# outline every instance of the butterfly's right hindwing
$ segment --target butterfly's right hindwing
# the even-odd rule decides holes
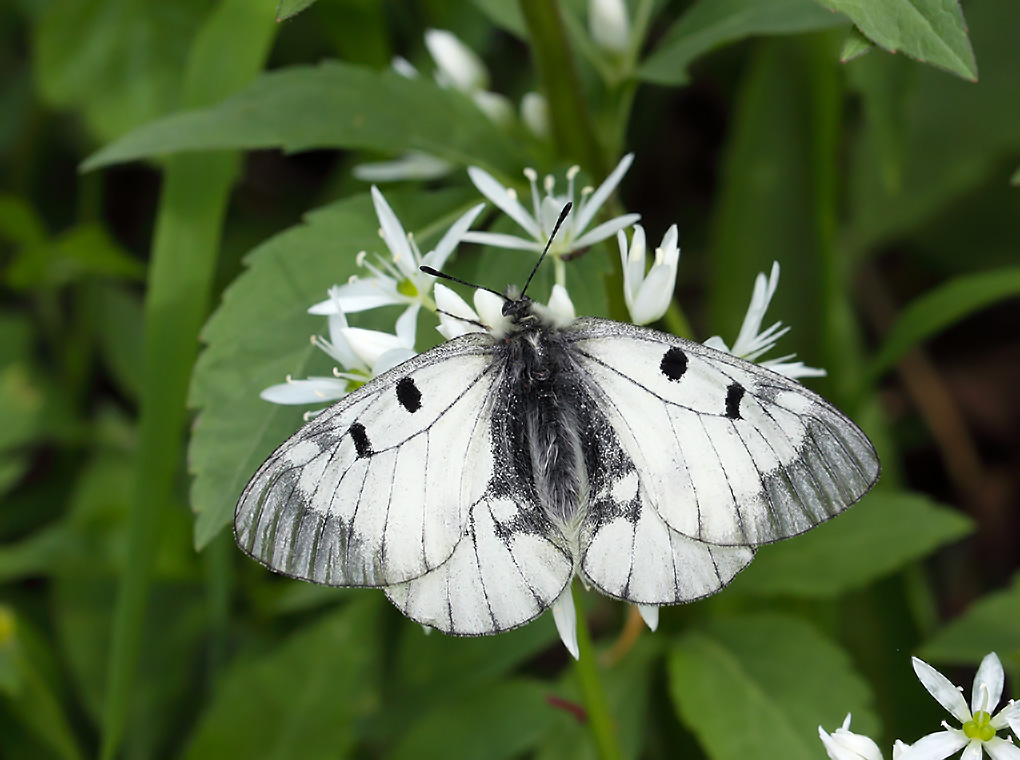
[[[363,386],[311,421],[276,450],[257,472],[241,496],[235,515],[235,538],[244,551],[277,572],[322,584],[348,586],[387,586],[415,579],[447,561],[464,535],[469,518],[469,506],[482,499],[491,478],[489,407],[495,377],[490,338],[475,334],[453,341],[403,364]]]

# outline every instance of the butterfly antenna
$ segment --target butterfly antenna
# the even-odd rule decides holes
[[[572,207],[572,202],[567,202],[561,211],[558,219],[554,226],[551,234],[543,252],[528,278],[521,292],[522,297],[526,292],[532,280],[545,257],[558,231]]]
[[[455,282],[469,287],[475,289],[486,291],[494,294],[498,296],[503,300],[507,300],[505,295],[489,288],[471,283],[461,279],[439,271],[429,266],[421,265],[418,270],[435,277]]]

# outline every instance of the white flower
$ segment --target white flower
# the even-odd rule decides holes
[[[676,225],[671,226],[665,234],[660,245],[656,250],[654,264],[646,274],[646,250],[645,233],[641,225],[634,225],[634,231],[629,248],[625,232],[621,230],[617,232],[617,236],[623,268],[625,301],[633,323],[640,325],[648,324],[662,317],[672,300],[680,251],[677,245],[678,234]]]
[[[339,301],[339,288],[335,286],[330,289],[330,299],[336,303],[336,310],[329,318],[329,339],[313,335],[312,343],[333,358],[342,369],[335,368],[333,377],[312,377],[296,380],[288,376],[285,383],[268,387],[260,393],[261,398],[274,403],[288,405],[329,402],[340,398],[365,382],[415,355],[414,349],[416,326],[415,313],[407,312],[398,319],[395,335],[378,331],[350,327]]]
[[[577,638],[577,620],[576,611],[572,595],[572,584],[568,584],[561,594],[551,606],[551,610],[557,630],[564,645],[575,659],[579,659],[579,650]]]
[[[590,34],[594,42],[603,49],[611,53],[618,54],[626,52],[630,44],[630,23],[626,3],[622,0],[589,0],[588,17]]]
[[[544,96],[539,93],[531,91],[522,96],[520,107],[521,119],[531,132],[537,137],[543,139],[548,139],[551,134],[548,103]]]
[[[882,755],[876,743],[867,736],[856,734],[850,731],[851,714],[848,713],[841,727],[836,729],[830,736],[820,725],[818,729],[820,738],[831,760],[882,760]]]
[[[460,217],[449,229],[433,250],[422,256],[412,236],[408,235],[378,189],[372,186],[372,198],[381,227],[380,233],[390,253],[389,259],[377,255],[375,263],[368,261],[365,252],[359,253],[359,264],[374,275],[366,278],[354,278],[346,284],[338,287],[335,294],[330,298],[311,307],[308,312],[315,314],[334,314],[340,311],[352,313],[388,305],[403,305],[407,307],[400,319],[413,322],[421,306],[433,308],[430,294],[435,278],[420,271],[419,267],[426,264],[440,271],[447,259],[485,204],[479,204]]]
[[[470,307],[459,295],[440,283],[435,285],[435,298],[440,320],[437,331],[449,340],[471,332],[491,332],[496,335],[504,334],[511,321],[502,314],[504,299],[490,292],[479,289],[474,292],[475,310]],[[555,324],[565,326],[577,318],[574,306],[565,287],[557,284],[553,286],[547,306],[535,302],[535,311],[551,318]]]
[[[428,29],[424,35],[425,44],[437,68],[435,76],[437,82],[443,86],[451,87],[467,94],[485,90],[489,87],[489,74],[484,64],[475,52],[449,31],[437,29]]]
[[[790,327],[783,327],[781,322],[777,322],[761,332],[761,325],[768,307],[778,285],[780,270],[778,262],[774,262],[769,277],[760,272],[756,277],[751,302],[736,340],[731,348],[717,335],[704,342],[706,346],[725,351],[742,358],[753,361],[773,348],[779,339],[789,331]],[[785,356],[760,362],[765,367],[791,378],[826,375],[826,370],[806,366],[800,361],[790,361],[796,354],[790,354]]]
[[[654,605],[637,604],[636,606],[643,620],[650,630],[655,631],[657,628],[659,620],[659,607]]]
[[[453,170],[454,164],[426,153],[411,151],[392,161],[369,162],[357,165],[351,170],[357,179],[368,182],[386,182],[406,180],[431,180],[444,176]]]
[[[516,222],[530,236],[530,240],[508,234],[474,231],[465,233],[462,240],[507,248],[540,252],[545,248],[560,213],[567,202],[575,200],[574,181],[580,170],[576,166],[567,171],[567,192],[562,195],[555,194],[555,179],[550,175],[544,179],[545,196],[541,197],[537,184],[538,175],[534,169],[526,169],[525,174],[531,186],[533,213],[529,213],[519,201],[515,191],[507,188],[479,167],[469,167],[468,174],[478,190]],[[560,234],[550,245],[549,252],[555,258],[600,242],[639,220],[640,214],[625,214],[584,232],[599,210],[615,189],[633,161],[633,154],[627,154],[597,190],[582,189],[580,202],[574,205],[563,224]]]
[[[944,760],[961,749],[963,760],[979,760],[983,751],[994,760],[1017,760],[1020,756],[1020,749],[1011,742],[1000,738],[995,734],[1020,718],[1020,703],[1011,701],[996,714],[991,715],[1002,695],[1004,680],[1003,668],[996,654],[991,652],[981,662],[973,684],[969,708],[960,690],[942,674],[920,659],[912,658],[913,668],[922,684],[936,700],[962,724],[962,728],[953,728],[943,721],[944,730],[923,737],[902,753],[899,760]]]

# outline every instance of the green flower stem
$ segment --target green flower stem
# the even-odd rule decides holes
[[[695,340],[694,332],[685,315],[675,300],[672,300],[662,320],[667,329],[671,334],[691,340]]]
[[[577,612],[577,635],[579,654],[576,668],[586,710],[588,723],[602,760],[619,760],[623,757],[617,740],[616,731],[608,707],[606,696],[602,686],[594,651],[581,604],[580,593],[576,585],[572,591]]]
[[[239,164],[237,154],[175,156],[167,162],[164,185],[157,216],[145,304],[145,340],[139,438],[132,503],[128,521],[127,559],[121,574],[114,617],[102,728],[101,758],[113,759],[123,739],[139,655],[141,650],[153,559],[157,551],[159,516],[171,498],[179,467],[186,419],[185,398],[198,346],[198,330],[206,315],[229,192]],[[249,82],[263,67],[276,27],[274,20],[275,0],[224,0],[210,16],[192,46],[184,88],[184,105],[192,108],[215,102]]]
[[[518,0],[529,32],[535,64],[548,102],[554,141],[559,155],[573,157],[592,177],[605,177],[607,172],[606,160],[596,138],[587,105],[583,99],[580,84],[572,57],[558,3],[553,0]]]

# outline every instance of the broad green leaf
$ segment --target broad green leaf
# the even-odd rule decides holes
[[[919,561],[939,547],[962,538],[973,530],[973,522],[960,512],[937,504],[919,494],[879,491],[870,494],[844,514],[802,535],[776,545],[761,547],[752,565],[736,579],[731,587],[734,592],[765,595],[784,595],[813,598],[833,597],[865,586],[911,563]]]
[[[472,4],[488,17],[496,25],[522,39],[526,39],[527,33],[526,26],[518,3],[504,0],[472,0]]]
[[[707,628],[682,635],[674,644],[668,659],[669,687],[678,716],[713,760],[816,760],[821,753],[818,738],[818,725],[831,731],[840,725],[848,711],[853,713],[855,731],[873,735],[878,723],[872,711],[872,698],[867,684],[857,675],[847,654],[813,627],[797,619],[777,615],[765,614],[714,621]]]
[[[851,28],[840,52],[840,60],[844,63],[856,59],[870,51],[875,46],[856,26]]]
[[[822,5],[847,15],[864,34],[879,46],[891,52],[901,51],[912,58],[935,65],[970,80],[977,80],[977,66],[967,33],[967,27],[958,0],[818,0]]]
[[[1006,589],[982,597],[922,645],[917,655],[927,660],[958,664],[977,665],[986,654],[994,651],[1004,659],[1012,659],[1015,665],[1020,662],[1020,628],[1016,625],[1020,617],[1020,576],[1016,576]]]
[[[120,389],[133,399],[139,398],[142,388],[142,368],[139,358],[142,354],[143,338],[143,311],[140,297],[124,287],[110,285],[100,290],[99,315],[97,341],[105,366]]]
[[[378,222],[367,193],[308,214],[305,222],[267,241],[248,256],[249,268],[225,291],[224,300],[202,332],[207,345],[194,371],[190,403],[201,410],[190,441],[189,458],[193,478],[192,505],[197,514],[195,544],[201,549],[232,519],[236,500],[248,479],[271,451],[299,427],[304,408],[278,406],[262,400],[258,392],[291,374],[297,377],[330,372],[325,355],[310,345],[309,336],[327,331],[326,319],[307,314],[308,307],[326,298],[328,288],[359,272],[354,259],[360,250],[376,252],[384,247],[378,236]],[[413,233],[423,250],[428,250],[453,221],[471,205],[464,193],[427,195],[418,192],[411,203],[402,204],[400,194],[386,193],[407,231]],[[354,324],[393,332],[397,311],[378,310],[351,319]],[[419,328],[419,337],[427,346],[439,341],[439,335],[427,328]]]
[[[386,152],[424,151],[458,164],[476,164],[495,171],[515,172],[523,161],[514,143],[466,97],[456,91],[446,90],[424,78],[408,79],[388,70],[382,72],[333,61],[314,67],[294,67],[264,74],[250,86],[215,106],[177,113],[140,128],[90,157],[83,166],[89,170],[114,163],[182,152],[222,149],[284,148],[287,152],[332,147],[369,149]]]
[[[924,67],[904,67],[900,56],[869,55],[847,64],[848,81],[863,95],[865,114],[884,111],[886,117],[875,121],[869,116],[848,162],[851,224],[844,236],[857,256],[943,220],[948,205],[990,180],[1002,187],[999,174],[1012,166],[1020,146],[1020,98],[1016,98],[1016,72],[1020,67],[1020,46],[1016,45],[1014,30],[1020,26],[1020,4],[980,0],[967,4],[967,17],[970,36],[985,62],[980,83],[971,84]],[[979,268],[981,258],[959,251],[954,262],[955,271]],[[890,154],[898,155],[900,181],[889,183]],[[971,225],[970,215],[957,217],[964,226]],[[889,140],[890,125],[897,133]]]
[[[30,370],[24,364],[11,364],[0,370],[0,450],[7,449],[23,444],[42,434],[45,430],[44,415],[47,394],[45,389],[41,388]]]
[[[275,649],[258,657],[240,656],[217,684],[211,701],[203,711],[181,760],[219,760],[229,757],[263,760],[299,758],[315,760],[350,756],[360,732],[360,724],[380,707],[380,642],[376,623],[381,594],[376,593],[297,630]],[[449,733],[445,738],[451,747],[458,744]]]
[[[21,290],[55,289],[88,277],[97,277],[138,280],[143,276],[143,266],[116,243],[105,230],[97,225],[87,224],[75,228],[45,243],[23,246],[18,252],[4,274],[4,281],[13,288]]]
[[[1020,297],[1020,266],[1010,268],[959,276],[940,286],[928,291],[914,301],[905,309],[891,329],[870,368],[872,376],[876,377],[889,368],[907,351],[934,335],[979,310],[1006,299]]]
[[[557,718],[556,710],[547,701],[549,690],[545,684],[522,680],[507,680],[480,690],[465,693],[455,702],[442,705],[424,715],[407,733],[388,756],[388,760],[419,760],[423,758],[442,758],[446,760],[500,760],[518,757],[535,747]]]
[[[847,23],[844,17],[825,10],[812,0],[772,0],[765,2],[758,0],[701,0],[688,8],[682,17],[672,26],[638,71],[638,76],[643,79],[665,85],[685,85],[689,80],[688,66],[698,58],[720,47],[753,36],[792,34],[843,25]]]
[[[36,79],[41,95],[55,107],[81,109],[93,132],[102,140],[110,139],[178,107],[184,64],[189,44],[205,15],[214,4],[209,0],[190,0],[150,3],[133,0],[54,0],[46,9],[35,29],[34,52]]]
[[[312,5],[317,0],[280,0],[276,12],[277,21],[283,21],[295,16]]]
[[[39,244],[45,241],[48,235],[43,221],[35,210],[28,202],[21,198],[13,195],[0,195],[0,239],[12,242],[18,245],[32,245]]]

